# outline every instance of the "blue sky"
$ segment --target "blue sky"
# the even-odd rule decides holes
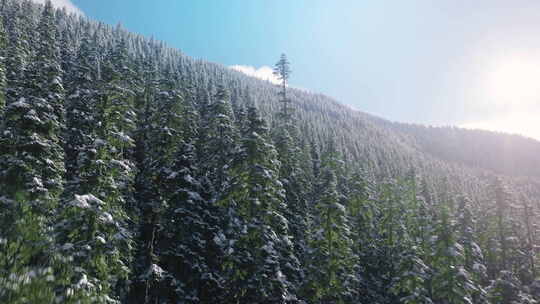
[[[236,65],[250,66],[255,70],[265,66],[272,66],[282,52],[286,53],[292,63],[293,75],[290,84],[326,94],[354,108],[392,120],[439,125],[455,125],[520,133],[540,139],[540,1],[474,0],[417,0],[403,1],[381,0],[363,1],[351,0],[153,0],[60,0],[54,0],[61,5],[74,5],[88,17],[112,24],[121,23],[126,29],[162,40],[191,56],[231,66]]]

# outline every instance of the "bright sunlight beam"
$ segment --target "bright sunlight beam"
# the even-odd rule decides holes
[[[540,55],[525,51],[506,51],[493,57],[485,56],[480,57],[482,69],[477,82],[471,85],[476,86],[476,105],[472,105],[472,109],[488,109],[493,114],[489,117],[479,120],[473,120],[464,122],[459,126],[467,128],[484,129],[519,134],[540,140]]]
[[[494,99],[497,103],[501,103],[515,105],[532,105],[536,102],[540,101],[540,57],[521,52],[506,56],[495,61],[492,65],[488,72],[486,79],[486,88],[489,92],[489,96]]]

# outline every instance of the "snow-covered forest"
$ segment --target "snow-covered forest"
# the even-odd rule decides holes
[[[378,303],[383,304],[540,303],[539,258],[540,142],[514,135],[449,128],[432,128],[394,123],[347,108],[325,96],[287,87],[290,65],[284,54],[275,66],[283,85],[255,79],[221,65],[193,59],[160,42],[59,10],[24,0],[0,0],[0,303],[286,303],[327,304]]]

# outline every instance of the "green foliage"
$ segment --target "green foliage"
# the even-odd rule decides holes
[[[288,224],[283,214],[286,207],[284,203],[284,191],[282,185],[278,180],[279,164],[274,146],[268,142],[268,131],[264,122],[260,117],[255,108],[249,108],[247,116],[248,121],[245,136],[242,140],[241,150],[236,159],[232,168],[232,184],[223,204],[229,208],[234,207],[240,223],[240,233],[235,241],[226,270],[231,277],[229,300],[245,303],[261,301],[271,303],[280,303],[285,299],[294,300],[286,275],[298,271],[298,262],[294,254],[289,234]]]
[[[7,44],[6,37],[6,33],[4,29],[4,24],[2,15],[0,18],[0,117],[2,117],[3,112],[6,102],[5,98],[6,80],[6,71],[5,67],[6,55],[6,48]],[[0,123],[1,126],[1,120]]]
[[[471,144],[468,131],[442,130],[395,124],[345,108],[324,96],[287,87],[291,66],[284,54],[276,65],[275,73],[283,82],[278,86],[247,77],[218,65],[192,59],[153,40],[54,10],[49,2],[44,7],[27,1],[3,0],[0,6],[0,263],[0,303],[296,303],[301,304],[412,303],[537,303],[540,299],[538,271],[538,183],[535,163],[525,170],[521,161],[511,160],[530,178],[492,177],[488,173],[453,162],[483,155],[462,155],[471,147],[440,149],[459,141]],[[489,150],[474,164],[492,170],[497,158]],[[516,172],[501,165],[495,172]],[[481,146],[481,151],[498,145]]]
[[[0,256],[3,272],[0,282],[0,298],[4,302],[16,303],[33,302],[52,302],[54,298],[54,282],[56,278],[52,270],[54,264],[53,243],[51,228],[51,218],[63,188],[64,165],[63,160],[63,151],[60,145],[60,131],[63,126],[63,91],[60,68],[56,54],[57,49],[54,39],[55,30],[52,19],[55,13],[49,2],[43,9],[37,31],[41,42],[38,46],[26,76],[29,80],[21,90],[26,96],[9,103],[4,115],[0,138],[0,202],[2,206],[1,223],[3,228],[0,233]]]
[[[331,149],[327,154],[326,160],[323,164],[324,168],[322,174],[320,186],[322,190],[321,195],[314,208],[313,222],[308,239],[309,252],[306,286],[308,297],[315,303],[344,303],[352,298],[354,291],[352,287],[355,280],[353,270],[357,260],[352,250],[353,245],[347,213],[346,206],[342,205],[339,199],[339,194],[337,190],[337,180],[334,172],[336,164],[340,162],[334,158],[338,155]]]

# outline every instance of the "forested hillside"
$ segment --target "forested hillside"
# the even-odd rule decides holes
[[[291,70],[284,54],[275,66],[283,85],[277,86],[213,63],[195,60],[161,42],[61,11],[22,0],[0,0],[0,303],[340,303],[539,303],[540,297],[538,270],[540,181],[538,141],[488,132],[400,125],[354,111],[325,96],[287,87]]]
[[[472,167],[482,168],[503,174],[515,176],[521,176],[540,177],[540,155],[540,141],[521,136],[481,130],[469,130],[452,127],[429,127],[395,123],[390,127],[399,132],[403,132],[409,135],[418,144],[420,149],[446,161],[459,162]]]

